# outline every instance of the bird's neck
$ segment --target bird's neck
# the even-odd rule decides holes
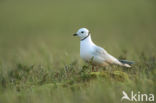
[[[91,38],[91,35],[90,35],[84,40],[80,41],[80,45],[86,44],[87,45],[94,45],[94,44]]]

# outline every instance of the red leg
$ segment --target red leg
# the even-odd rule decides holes
[[[94,72],[94,65],[92,65],[92,72]]]
[[[98,67],[96,67],[96,72],[98,72]]]

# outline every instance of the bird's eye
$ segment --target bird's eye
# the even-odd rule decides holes
[[[80,33],[84,33],[84,31],[83,31]]]

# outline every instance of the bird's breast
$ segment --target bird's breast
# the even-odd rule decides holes
[[[92,52],[93,51],[91,46],[87,45],[80,45],[80,56],[83,60],[88,61],[93,57]]]

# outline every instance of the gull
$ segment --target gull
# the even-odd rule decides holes
[[[87,28],[81,28],[74,34],[72,35],[74,36],[78,36],[80,39],[80,56],[84,61],[89,62],[91,61],[92,66],[93,64],[92,71],[94,68],[94,66],[105,66],[103,67],[110,65],[117,65],[125,67],[130,68],[133,63],[132,61],[123,60],[119,60],[111,55],[104,49],[102,47],[98,46],[93,42],[91,38],[91,34]]]

